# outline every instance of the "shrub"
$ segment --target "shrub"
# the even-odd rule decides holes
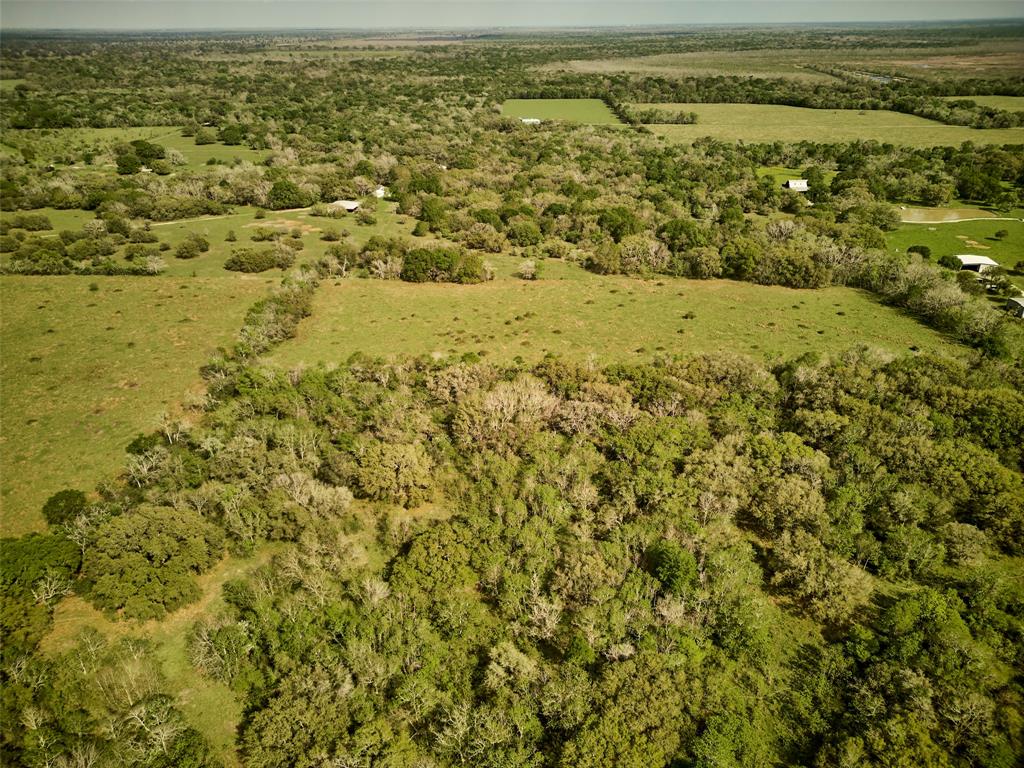
[[[938,263],[940,266],[955,270],[959,270],[962,266],[959,260],[954,255],[946,254],[938,259]]]
[[[538,264],[535,260],[529,259],[522,262],[519,266],[517,272],[518,277],[525,280],[534,280],[539,279],[542,271],[542,264]]]
[[[924,259],[930,259],[931,255],[931,251],[930,247],[923,245],[912,245],[907,249],[907,253],[911,254],[915,253],[920,255]]]
[[[306,196],[295,183],[289,180],[279,180],[273,184],[268,194],[268,203],[270,208],[276,210],[299,208],[304,207],[309,202]]]
[[[224,266],[226,270],[248,273],[258,273],[274,268],[288,268],[294,263],[294,255],[289,256],[292,252],[286,249],[274,250],[259,250],[247,248],[233,251]]]
[[[175,257],[179,259],[190,259],[198,257],[200,254],[209,251],[210,246],[209,242],[204,236],[197,233],[189,233],[183,241],[179,244],[175,250]]]

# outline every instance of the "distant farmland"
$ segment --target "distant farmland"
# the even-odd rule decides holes
[[[914,146],[959,145],[967,140],[979,144],[1024,144],[1024,128],[982,130],[948,125],[919,117],[888,111],[822,110],[776,105],[677,103],[673,104],[636,104],[635,108],[664,110],[668,114],[679,112],[695,112],[698,117],[696,125],[650,125],[652,131],[673,141],[690,143],[699,138],[709,136],[722,140],[755,143],[811,141],[821,143],[839,143],[858,140],[870,140]]]
[[[556,120],[589,124],[599,124],[614,125],[622,123],[601,99],[508,99],[502,106],[502,113],[506,116],[520,118],[537,118],[543,120]]]

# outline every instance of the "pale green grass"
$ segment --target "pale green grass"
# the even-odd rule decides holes
[[[649,129],[673,142],[690,143],[701,137],[710,136],[720,140],[758,143],[811,141],[822,143],[835,143],[864,140],[913,146],[958,145],[965,141],[972,141],[978,144],[1024,144],[1024,128],[982,130],[946,125],[919,117],[888,111],[822,110],[776,105],[682,103],[678,104],[637,104],[638,109],[658,108],[671,112],[696,112],[699,120],[693,125],[651,125]]]
[[[121,470],[126,460],[125,446],[138,432],[154,430],[160,413],[173,410],[189,390],[199,384],[198,368],[210,359],[218,346],[231,343],[249,306],[278,280],[264,277],[185,280],[134,277],[6,276],[0,278],[0,401],[0,532],[8,536],[44,528],[40,505],[53,493],[69,486],[91,491],[99,480]]]
[[[520,118],[538,118],[542,120],[556,120],[589,124],[621,125],[621,121],[615,116],[604,102],[598,99],[509,99],[502,104],[502,113],[506,116]]]
[[[577,267],[549,261],[548,278],[529,283],[505,277],[517,261],[509,257],[494,259],[503,278],[487,284],[471,286],[424,284],[348,279],[322,285],[317,294],[313,316],[302,323],[297,338],[280,346],[269,359],[282,366],[341,362],[356,351],[383,356],[483,352],[491,359],[506,361],[519,356],[534,361],[549,352],[577,360],[595,359],[599,362],[648,360],[658,353],[679,354],[728,350],[762,358],[789,357],[811,350],[834,352],[862,343],[901,353],[909,348],[953,352],[957,347],[911,318],[883,306],[866,293],[840,287],[805,291],[727,281],[695,281],[667,278],[655,281],[591,275]]]
[[[965,99],[971,100],[981,106],[986,106],[1009,111],[1024,111],[1024,96],[975,95],[970,96],[956,97],[944,97],[948,100],[953,101]]]

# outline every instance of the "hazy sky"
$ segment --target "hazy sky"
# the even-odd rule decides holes
[[[1,0],[0,25],[8,29],[24,28],[101,29],[359,28],[440,27],[650,25],[667,24],[864,21],[929,20],[1024,17],[1024,2],[1000,0],[689,0],[636,1],[578,0],[315,0]]]

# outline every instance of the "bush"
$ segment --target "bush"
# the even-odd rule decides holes
[[[291,266],[294,262],[294,255],[288,256],[291,251],[284,249],[276,250],[258,250],[249,248],[245,249],[234,250],[224,266],[226,270],[248,273],[257,273],[276,268],[284,269]]]
[[[529,259],[522,262],[519,266],[517,272],[517,276],[524,280],[536,280],[540,278],[543,265],[531,259]]]
[[[922,245],[912,245],[907,250],[907,254],[919,254],[924,259],[930,259],[931,255],[931,250],[928,246]]]
[[[175,250],[175,257],[179,259],[190,259],[198,257],[200,254],[209,251],[210,245],[208,240],[203,236],[197,233],[189,233],[183,241],[179,244]]]

